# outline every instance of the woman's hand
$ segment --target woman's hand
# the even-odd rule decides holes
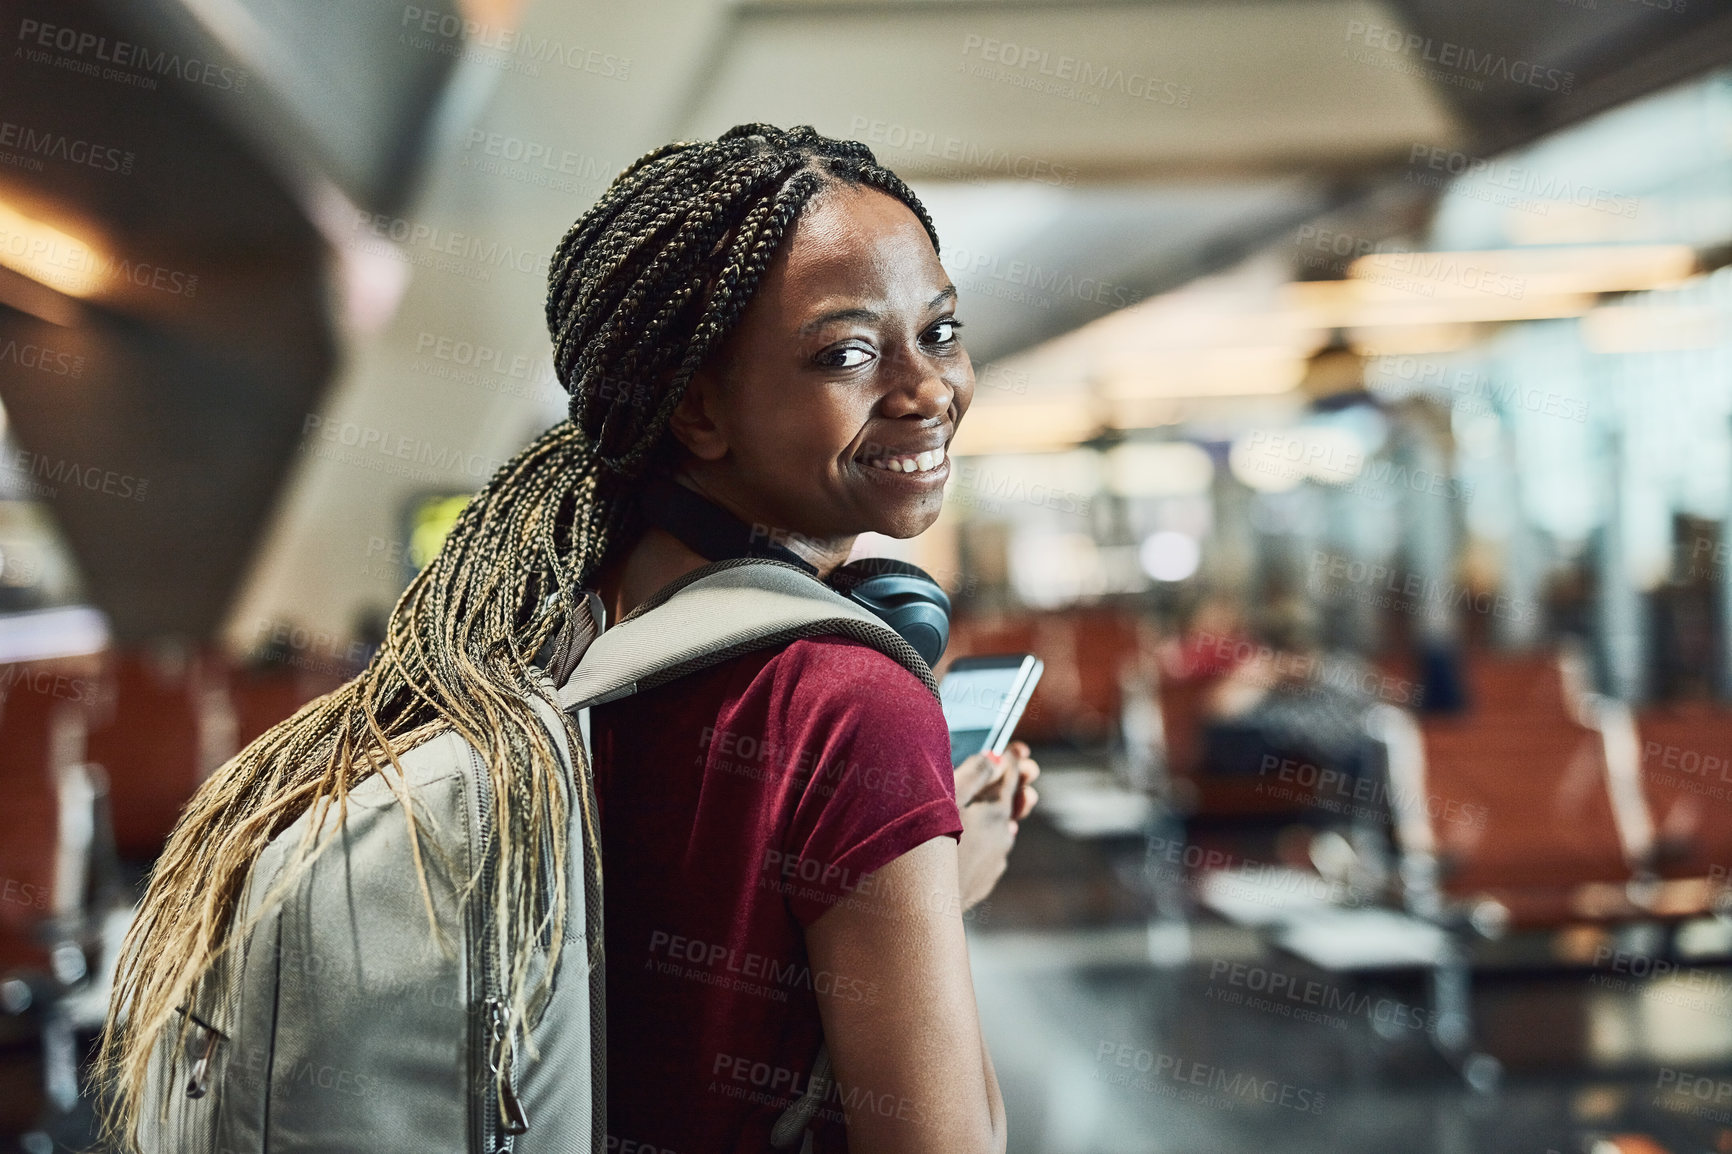
[[[955,770],[956,794],[964,830],[958,846],[959,886],[964,910],[986,899],[1004,872],[1020,821],[1033,807],[1039,797],[1029,784],[1039,773],[1038,764],[1032,760],[1027,743],[1012,741],[1003,755],[977,754],[966,759]]]

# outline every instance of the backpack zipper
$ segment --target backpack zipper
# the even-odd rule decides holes
[[[515,1067],[504,1087],[498,1087],[497,1076],[509,1038],[507,1007],[497,984],[492,955],[492,937],[489,916],[496,878],[491,853],[492,782],[484,763],[471,750],[471,759],[475,769],[475,810],[481,866],[479,888],[480,900],[473,903],[470,917],[472,938],[479,946],[477,1015],[472,1028],[471,1069],[486,1082],[478,1095],[481,1105],[477,1126],[482,1154],[510,1154],[513,1136],[528,1129],[527,1117],[515,1093]]]

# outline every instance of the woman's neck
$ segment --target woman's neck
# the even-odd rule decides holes
[[[710,562],[665,531],[652,526],[647,528],[620,556],[604,565],[597,579],[597,591],[607,611],[609,624],[617,622],[671,581]]]
[[[647,528],[618,558],[604,565],[597,579],[597,591],[606,609],[608,623],[617,622],[669,583],[690,572],[710,563],[708,559],[692,550],[672,534],[653,526]],[[825,578],[847,558],[800,549],[790,546],[816,568],[820,579]]]
[[[743,523],[754,526],[767,533],[769,542],[791,552],[815,569],[820,579],[826,579],[834,569],[845,563],[853,549],[857,535],[832,538],[824,538],[786,529],[768,529],[777,522],[754,514],[723,485],[702,474],[697,468],[689,466],[674,473],[673,480],[730,514]]]

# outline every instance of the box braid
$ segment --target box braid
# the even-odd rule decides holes
[[[248,928],[232,924],[248,871],[269,841],[306,813],[308,831],[263,907],[268,908],[331,840],[351,787],[379,771],[406,804],[398,756],[441,731],[456,730],[483,753],[493,785],[497,891],[476,897],[492,903],[505,943],[492,945],[507,982],[511,1043],[498,1077],[510,1078],[510,1056],[527,1037],[564,938],[568,800],[559,783],[559,758],[526,698],[547,692],[533,657],[568,624],[613,548],[631,540],[632,482],[674,463],[678,449],[668,424],[693,374],[730,334],[800,212],[824,189],[842,184],[877,188],[911,208],[937,247],[936,231],[920,200],[862,144],[823,137],[811,128],[745,124],[712,141],[673,143],[631,164],[563,237],[551,261],[546,310],[557,376],[571,395],[570,414],[504,465],[466,506],[438,554],[409,584],[391,614],[382,646],[359,676],[263,734],[209,778],[190,801],[159,859],[123,950],[99,1060],[108,1139],[136,1150],[148,1065],[158,1037],[218,956]],[[585,833],[588,962],[599,965],[601,896],[592,778],[571,720],[566,718]],[[422,867],[412,808],[404,804],[432,935],[443,941]],[[554,953],[533,989],[529,974],[538,940]]]

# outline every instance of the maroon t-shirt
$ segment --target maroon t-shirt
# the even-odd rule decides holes
[[[934,836],[961,836],[946,726],[939,704],[914,675],[875,648],[841,637],[818,637],[752,653],[592,710],[591,721],[603,851],[607,1020],[608,1150],[617,1154],[766,1154],[771,1129],[782,1110],[805,1090],[822,1035],[817,993],[872,1003],[886,995],[858,978],[811,970],[802,931],[836,903],[860,895],[865,877]],[[817,1150],[845,1151],[842,1105],[833,1088],[814,1128]]]

